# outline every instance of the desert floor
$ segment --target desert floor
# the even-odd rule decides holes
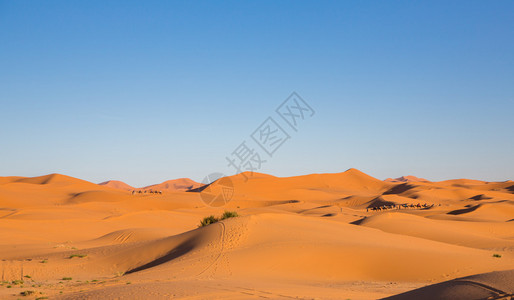
[[[230,177],[230,184],[216,182],[202,191],[187,192],[172,185],[156,186],[162,193],[131,193],[132,188],[121,183],[100,185],[58,174],[31,178],[17,177],[0,177],[0,268],[2,279],[0,298],[5,299],[172,299],[377,299],[398,295],[390,299],[508,299],[514,288],[514,181],[488,182],[463,179],[438,182],[409,180],[393,182],[378,180],[352,168],[345,172],[281,178],[263,174],[242,174]],[[225,210],[235,211],[240,215],[203,227],[197,227],[203,218],[210,215],[221,216]],[[232,199],[223,206],[211,208],[203,202],[210,195],[223,195]],[[376,211],[368,208],[396,204],[408,204],[407,208]],[[418,203],[429,207],[415,207]]]

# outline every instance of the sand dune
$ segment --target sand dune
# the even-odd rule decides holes
[[[101,185],[109,187],[116,189],[119,189],[129,191],[134,190],[135,188],[121,181],[114,180],[111,180],[100,183],[98,184]]]
[[[392,186],[392,184],[381,181],[355,169],[350,169],[342,173],[324,174],[315,174],[291,177],[277,177],[255,173],[253,176],[249,173],[245,173],[230,177],[234,191],[234,199],[257,200],[310,200],[314,199],[325,200],[334,200],[351,195],[374,195],[383,191]],[[215,186],[218,182],[215,182],[211,185]]]
[[[514,270],[507,270],[476,275],[460,278],[425,287],[383,299],[394,300],[412,299],[427,300],[436,299],[447,300],[491,299],[511,299],[514,295]]]
[[[115,180],[106,181],[98,184],[112,188],[128,191],[138,190],[166,191],[186,191],[197,188],[204,185],[187,178],[181,178],[179,179],[169,180],[159,184],[151,185],[140,188],[135,188],[123,182]]]
[[[406,175],[408,176],[403,176],[396,178],[388,178],[383,181],[390,182],[428,182],[428,180],[411,175]]]
[[[159,184],[147,186],[141,189],[163,190],[170,191],[186,191],[197,188],[203,185],[203,184],[194,181],[188,178],[179,178],[181,179],[169,180]]]
[[[473,205],[468,205],[468,207],[451,211],[447,214],[456,215],[461,215],[474,218],[478,220],[505,221],[511,220],[514,213],[514,201],[503,200],[495,203],[488,203]]]
[[[376,299],[392,296],[396,299],[435,299],[430,297],[453,299],[473,295],[498,297],[502,293],[512,293],[509,279],[514,268],[514,205],[513,182],[496,183],[462,179],[439,182],[413,181],[384,182],[354,169],[339,173],[281,177],[257,173],[246,173],[229,177],[233,191],[231,200],[224,207],[207,207],[201,199],[202,189],[185,192],[200,185],[187,179],[166,182],[145,188],[166,191],[162,194],[132,194],[128,185],[114,181],[97,184],[59,174],[29,178],[0,176],[0,264],[4,283],[0,288],[0,298],[17,299],[24,290],[33,290],[41,296],[56,299],[159,299],[180,298],[197,299],[216,298],[239,299],[265,298]],[[222,214],[224,210],[236,211],[241,216],[198,228],[202,217]],[[368,211],[374,206],[428,203],[430,208],[411,207],[381,211]],[[484,274],[464,279],[450,280],[474,274]],[[222,188],[219,181],[207,188]],[[12,280],[24,280],[23,288]]]
[[[400,213],[389,213],[380,214],[367,217],[358,223],[360,226],[364,226],[379,229],[386,232],[424,238],[425,239],[443,242],[449,244],[460,245],[474,248],[489,249],[497,249],[510,248],[514,249],[514,240],[505,238],[501,235],[497,236],[494,235],[494,230],[498,225],[495,221],[491,222],[457,222],[445,220],[435,220],[412,214]],[[476,230],[479,226],[488,232]]]

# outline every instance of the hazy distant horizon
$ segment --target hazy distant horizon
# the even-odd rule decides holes
[[[88,181],[94,183],[99,184],[104,183],[110,181],[120,181],[129,185],[135,188],[141,188],[153,185],[162,183],[166,181],[180,179],[184,178],[188,178],[196,182],[200,183],[213,182],[204,180],[207,178],[197,178],[182,177],[166,178],[152,182],[142,185],[133,184],[129,182],[116,178],[107,179],[102,181],[94,181],[83,178],[72,176],[68,174],[65,174],[53,172],[54,173],[42,174],[33,176],[13,175],[8,175],[10,176],[33,177],[44,176],[52,174],[59,174],[76,178]],[[467,179],[484,181],[488,181],[483,179],[477,178],[449,178],[438,180],[433,180],[412,174],[406,174],[397,176],[393,176],[382,178],[376,177],[357,168],[349,168],[352,169],[356,169],[379,180],[383,181],[387,179],[395,179],[399,178],[403,176],[414,176],[420,178],[425,179],[432,182],[436,182],[448,180],[461,179]],[[333,174],[342,173],[349,170],[343,170],[339,172],[332,172],[320,173],[320,172],[301,174],[294,174],[283,176],[267,173],[259,172],[255,172],[258,173],[270,175],[281,178],[286,177],[292,177],[309,175],[316,174]],[[501,180],[490,181],[488,182],[499,182],[512,181],[512,179]],[[238,174],[223,174],[229,176],[233,176]],[[248,178],[250,179],[253,177],[249,176]]]

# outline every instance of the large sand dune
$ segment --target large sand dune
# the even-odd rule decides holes
[[[395,299],[484,299],[513,293],[514,247],[514,185],[512,181],[493,183],[466,179],[438,182],[420,181],[415,179],[380,181],[353,168],[345,172],[332,174],[315,174],[283,178],[262,174],[245,173],[230,177],[232,188],[231,201],[222,207],[207,207],[202,200],[201,189],[193,190],[201,185],[185,178],[143,188],[164,193],[131,193],[134,188],[121,182],[111,181],[99,185],[59,174],[30,178],[0,176],[0,263],[3,283],[0,289],[0,299],[18,299],[23,291],[34,291],[31,297],[48,297],[52,299],[161,299],[177,298],[198,299],[251,299],[258,298],[281,299],[375,299],[389,297]],[[198,228],[200,220],[207,215],[221,215],[224,210],[236,211],[241,216]],[[216,190],[219,181],[210,185],[209,190]]]

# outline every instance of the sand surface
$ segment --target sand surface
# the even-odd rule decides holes
[[[200,184],[188,179],[172,180],[139,189],[115,180],[97,184],[59,174],[31,178],[17,177],[0,177],[0,243],[1,299],[35,298],[63,299],[380,299],[507,299],[514,291],[514,181],[488,182],[465,179],[431,182],[412,176],[382,181],[354,169],[334,174],[319,174],[282,178],[264,174],[242,174],[230,177],[230,201],[221,207],[209,207],[203,202],[202,193],[228,192],[221,180],[198,192]],[[225,210],[236,211],[240,216],[203,227],[197,227],[203,218],[210,215],[220,216]],[[160,191],[160,193],[131,193],[135,190]],[[385,205],[405,208],[375,209]],[[23,297],[22,292],[32,293]]]

